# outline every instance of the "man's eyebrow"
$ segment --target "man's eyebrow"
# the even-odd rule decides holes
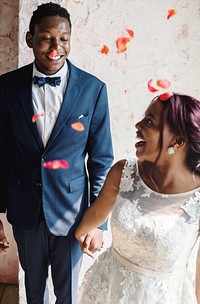
[[[51,31],[47,29],[48,30],[44,29],[43,29],[39,32],[42,33],[46,33],[51,34],[52,32]],[[60,34],[64,35],[69,35],[70,33],[70,31],[67,31]]]

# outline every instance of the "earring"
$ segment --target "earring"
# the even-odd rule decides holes
[[[171,146],[167,148],[167,151],[169,155],[176,153],[175,152],[174,148],[175,147]]]

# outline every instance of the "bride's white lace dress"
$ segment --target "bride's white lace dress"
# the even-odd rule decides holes
[[[135,160],[128,160],[125,165],[120,184],[120,190],[111,216],[112,246],[103,253],[98,258],[86,273],[79,294],[78,304],[95,304],[99,303],[110,304],[196,304],[197,302],[195,295],[194,283],[190,277],[187,265],[192,250],[198,238],[199,230],[200,206],[200,188],[186,193],[165,195],[155,192],[146,186],[140,177],[137,164]]]

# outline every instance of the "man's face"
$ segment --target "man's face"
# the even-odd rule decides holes
[[[33,35],[29,32],[27,32],[26,37],[26,41],[28,46],[33,49],[33,51],[35,58],[35,62],[38,70],[46,75],[52,75],[62,68],[67,57],[68,57],[70,50],[70,25],[67,19],[62,17],[56,16],[51,16],[41,19],[35,26]],[[53,58],[49,55],[53,50],[56,54]]]

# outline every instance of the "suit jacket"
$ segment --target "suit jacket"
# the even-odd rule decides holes
[[[68,84],[57,120],[46,147],[44,147],[36,123],[32,122],[33,111],[32,96],[32,73],[33,65],[31,64],[0,76],[0,189],[1,193],[0,204],[0,212],[7,212],[8,221],[19,229],[30,230],[36,225],[42,203],[46,223],[51,232],[56,235],[68,235],[74,231],[90,201],[92,203],[102,187],[106,174],[112,163],[113,159],[106,85],[96,77],[76,67],[67,60],[69,71]],[[56,170],[44,168],[43,163],[48,161],[65,159],[69,164],[69,168]],[[84,126],[84,131],[79,132],[70,127],[73,122],[81,122]]]

